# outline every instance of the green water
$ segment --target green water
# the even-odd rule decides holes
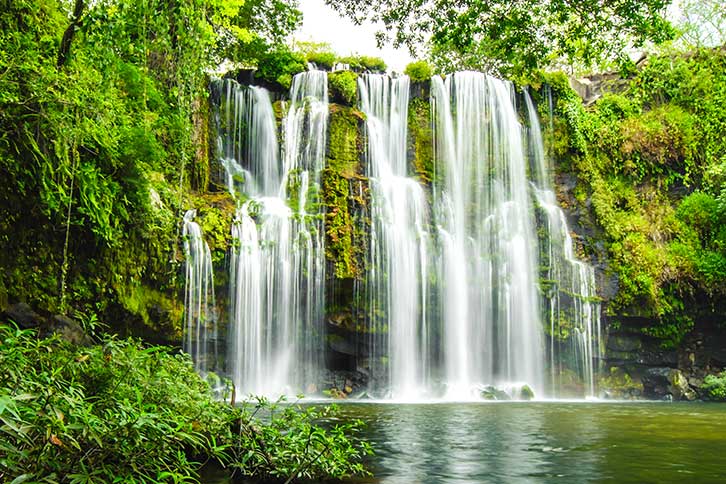
[[[726,404],[641,402],[637,403],[492,402],[457,404],[403,404],[344,403],[340,405],[339,419],[363,419],[367,424],[364,435],[377,452],[367,463],[375,477],[354,480],[350,483],[411,484],[523,483],[576,483],[599,482],[626,483],[709,483],[726,482]],[[214,478],[203,482],[226,482]]]
[[[341,406],[341,418],[360,418],[367,422],[365,437],[373,444],[376,454],[369,464],[375,478],[356,481],[389,484],[564,482],[626,482],[649,483],[676,482],[726,482],[726,405],[690,403],[564,403],[560,402],[520,403],[403,405],[383,404],[346,404]]]

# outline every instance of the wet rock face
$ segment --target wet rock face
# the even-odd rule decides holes
[[[638,336],[627,334],[613,334],[608,338],[607,347],[608,351],[625,352],[632,352],[642,348],[642,342]]]
[[[668,379],[669,383],[668,389],[674,400],[685,400],[692,401],[697,398],[696,392],[691,388],[687,379],[681,371],[673,368],[669,373]]]
[[[643,335],[622,332],[610,333],[605,349],[604,362],[612,371],[627,373],[635,384],[642,383],[643,387],[642,398],[661,399],[667,398],[677,401],[690,401],[699,399],[705,375],[720,373],[726,366],[726,337],[719,328],[702,327],[689,334],[676,349],[664,349],[659,340]],[[610,381],[605,378],[601,389],[607,392]]]
[[[661,399],[670,394],[668,386],[670,385],[669,376],[672,369],[668,367],[661,367],[659,368],[651,368],[645,371],[644,375],[642,377],[643,388],[645,397],[653,399]]]
[[[605,359],[609,364],[619,366],[648,368],[653,367],[672,367],[674,368],[678,366],[678,355],[676,350],[668,350],[664,349],[660,346],[660,342],[654,339],[640,335],[625,333],[613,333],[608,336]]]

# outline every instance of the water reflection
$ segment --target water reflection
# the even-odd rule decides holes
[[[679,482],[683,481],[718,482],[726,479],[721,463],[726,451],[726,406],[699,404],[686,405],[649,403],[630,404],[552,403],[508,403],[403,405],[383,404],[348,404],[342,406],[343,417],[360,418],[367,422],[366,438],[371,441],[376,452],[369,465],[376,477],[362,482],[388,484],[446,484],[510,482]]]

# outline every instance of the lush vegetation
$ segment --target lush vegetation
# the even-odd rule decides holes
[[[595,234],[590,240],[604,239],[606,246],[605,258],[618,281],[617,296],[608,304],[608,313],[615,317],[615,324],[637,324],[640,331],[663,339],[666,345],[676,344],[693,326],[696,320],[716,322],[718,314],[723,314],[726,285],[726,145],[722,142],[726,128],[726,53],[721,50],[704,50],[690,55],[666,55],[651,57],[622,94],[606,94],[591,107],[585,109],[580,99],[569,87],[565,78],[554,75],[545,76],[556,92],[556,115],[551,143],[556,155],[563,161],[562,170],[574,173],[580,182],[574,190],[575,202],[590,214],[589,223]],[[598,251],[594,244],[589,249],[594,256]]]
[[[357,102],[358,89],[357,84],[357,80],[358,76],[352,71],[345,70],[331,73],[328,76],[329,91],[332,101],[351,106],[355,106]]]
[[[726,372],[722,372],[717,375],[707,375],[704,379],[703,385],[701,387],[702,396],[706,399],[714,401],[726,401]]]
[[[50,311],[96,313],[120,323],[118,330],[178,336],[181,309],[174,293],[179,287],[179,222],[183,210],[197,203],[191,191],[206,191],[209,181],[207,71],[228,56],[250,65],[263,64],[278,43],[299,23],[300,15],[293,2],[260,0],[240,1],[198,0],[181,2],[106,0],[96,2],[23,0],[4,4],[0,17],[0,182],[7,189],[0,192],[0,304],[8,300],[25,300]]]
[[[417,82],[425,81],[430,79],[433,72],[432,68],[427,61],[421,60],[409,63],[405,68],[404,73],[410,77],[412,81]]]
[[[328,4],[357,21],[366,19],[383,22],[385,30],[378,33],[379,42],[392,41],[395,46],[406,45],[414,51],[426,42],[430,45],[432,57],[440,69],[450,71],[456,68],[475,68],[509,74],[528,71],[535,67],[566,64],[589,68],[606,59],[618,59],[624,64],[628,63],[626,47],[642,45],[646,41],[660,41],[670,38],[674,32],[664,18],[665,8],[670,2],[666,0],[581,2],[545,1],[516,2],[497,0],[467,0],[456,2],[445,0],[428,1],[424,0],[405,1],[399,0],[325,0]]]
[[[196,374],[188,356],[172,353],[164,347],[146,347],[135,341],[105,337],[98,346],[76,347],[57,338],[39,339],[31,332],[0,324],[0,479],[4,482],[82,483],[101,482],[196,482],[202,464],[214,462],[231,470],[237,475],[258,478],[337,478],[366,473],[360,462],[371,449],[355,437],[361,422],[337,423],[332,422],[334,408],[302,408],[298,405],[275,405],[262,400],[235,406],[216,399],[209,384]]]

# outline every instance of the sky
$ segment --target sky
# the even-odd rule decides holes
[[[343,56],[351,54],[369,55],[383,58],[390,71],[402,72],[406,65],[413,60],[406,49],[394,49],[389,45],[381,49],[376,48],[375,32],[379,29],[373,24],[369,23],[358,26],[347,18],[342,18],[331,8],[325,5],[324,0],[299,0],[300,9],[303,13],[303,24],[300,30],[293,35],[296,41],[307,41],[324,42],[330,44],[335,52]]]

